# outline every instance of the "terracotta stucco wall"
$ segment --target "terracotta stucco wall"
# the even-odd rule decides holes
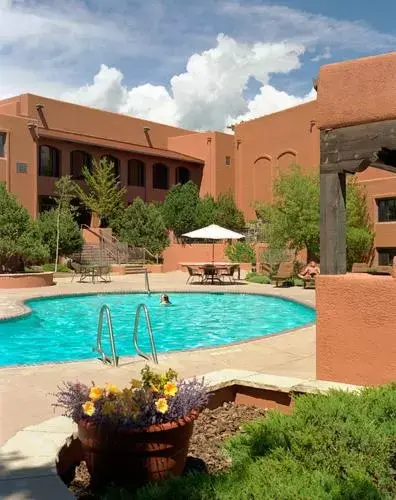
[[[235,173],[234,150],[234,135],[217,132],[214,133],[216,157],[216,164],[215,168],[216,178],[216,197],[222,193],[230,193],[234,195],[235,187]],[[226,161],[226,157],[230,157],[230,165],[227,165]]]
[[[26,116],[38,119],[39,115],[36,109],[36,104],[44,104],[43,113],[47,122],[48,128],[57,130],[70,131],[80,134],[109,139],[141,145],[150,146],[149,141],[144,132],[144,127],[150,127],[149,137],[153,147],[167,149],[167,143],[168,137],[192,133],[183,129],[160,124],[128,116],[60,101],[30,94],[24,94],[21,98],[21,113]]]
[[[28,121],[24,118],[8,115],[0,115],[0,130],[7,133],[6,147],[5,156],[0,165],[1,170],[0,179],[5,181],[9,191],[13,193],[28,211],[31,215],[35,217],[37,212],[37,157],[36,153],[37,149],[28,128]],[[17,162],[23,163],[27,165],[27,173],[17,173]]]
[[[317,325],[316,348],[317,378],[360,385],[380,384],[396,380],[396,278],[381,276],[372,276],[365,274],[348,274],[336,276],[321,276],[317,278],[316,293]]]
[[[135,197],[139,197],[147,201],[163,201],[167,193],[167,190],[157,189],[153,189],[153,163],[160,162],[168,166],[169,186],[174,185],[176,181],[176,168],[181,167],[185,167],[190,171],[191,179],[200,186],[202,173],[202,166],[182,161],[154,157],[121,151],[89,146],[61,141],[45,139],[40,139],[40,144],[53,146],[60,150],[61,160],[61,170],[60,175],[70,175],[70,155],[73,150],[82,150],[90,154],[98,161],[104,155],[110,155],[116,158],[120,161],[120,183],[127,188],[126,202],[131,203]],[[146,187],[128,186],[128,160],[132,158],[143,161],[146,167]],[[56,178],[39,176],[38,179],[38,195],[52,195]]]
[[[252,201],[272,202],[272,184],[279,170],[288,169],[291,163],[297,163],[304,169],[319,168],[319,133],[314,123],[316,116],[316,101],[309,103],[266,116],[238,125],[235,130],[235,143],[236,147],[235,156],[236,170],[235,175],[236,197],[239,206],[244,212],[246,217],[250,219],[254,217],[254,210],[251,206]]]
[[[332,128],[396,118],[396,81],[395,77],[396,71],[396,52],[391,53],[326,65],[320,68],[318,83],[318,99],[317,120],[319,128]]]
[[[216,192],[216,186],[215,169],[216,165],[215,154],[215,148],[214,133],[194,133],[187,135],[168,138],[168,148],[171,150],[198,158],[203,160],[205,163],[202,174],[202,179],[200,185],[200,195],[203,196],[209,194],[215,196]]]
[[[186,244],[184,245],[175,243],[171,243],[165,250],[163,254],[163,271],[167,272],[181,269],[180,262],[212,262],[212,244]],[[215,245],[215,253],[214,251],[215,261],[219,262],[228,261],[224,252],[227,244],[219,243]]]

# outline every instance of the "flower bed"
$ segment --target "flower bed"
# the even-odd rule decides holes
[[[0,288],[4,289],[21,288],[29,288],[50,286],[54,285],[54,272],[40,272],[38,273],[27,273],[5,274],[0,274]]]

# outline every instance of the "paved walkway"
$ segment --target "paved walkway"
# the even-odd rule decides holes
[[[79,362],[0,368],[0,406],[1,412],[0,445],[25,426],[37,424],[55,415],[51,405],[53,398],[51,394],[63,380],[94,380],[100,384],[110,381],[123,386],[134,376],[138,374],[145,363],[141,358],[121,358],[119,368],[105,366],[96,360]],[[244,343],[219,348],[180,352],[159,355],[159,369],[174,368],[183,377],[203,374],[214,370],[231,369],[239,369],[277,375],[290,376],[311,380],[315,378],[315,329],[313,325],[305,328]],[[5,294],[0,294],[0,315],[9,316],[13,313],[12,308],[15,299],[15,314],[23,313],[22,301],[27,298],[51,295],[125,291],[142,291],[144,287],[144,275],[116,277],[111,284],[88,284],[70,283],[70,280],[59,279],[57,286],[38,289],[10,290]],[[224,291],[248,293],[260,293],[284,296],[312,305],[314,301],[314,291],[299,288],[277,289],[271,286],[253,284],[217,286],[185,285],[186,275],[180,272],[150,275],[150,284],[153,291],[166,292],[187,290],[200,291]]]

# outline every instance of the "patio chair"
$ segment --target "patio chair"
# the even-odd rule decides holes
[[[228,278],[230,282],[231,283],[235,282],[234,275],[237,270],[239,266],[237,265],[232,265],[225,269],[220,273],[221,278]]]
[[[70,260],[67,263],[67,267],[73,271],[71,282],[73,282],[75,277],[78,275],[80,275],[80,279],[81,279],[82,269],[82,265],[78,263]]]
[[[189,274],[186,284],[190,282],[190,281],[193,282],[194,278],[199,278],[199,279],[201,283],[203,279],[203,275],[201,271],[192,267],[188,266],[187,265],[187,270]]]
[[[294,266],[293,262],[281,262],[276,275],[273,278],[277,288],[279,285],[279,283],[283,285],[288,280],[292,279],[294,272]]]

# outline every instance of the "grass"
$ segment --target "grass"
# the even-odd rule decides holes
[[[54,271],[55,267],[56,266],[52,263],[46,263],[48,264],[43,264],[41,267],[43,271],[45,271],[49,272]],[[64,264],[58,264],[57,268],[57,272],[65,272],[69,273],[72,271]]]
[[[260,274],[253,272],[251,272],[246,274],[245,280],[252,283],[265,284],[269,284],[271,283],[271,279],[266,275]]]
[[[334,391],[327,395],[306,395],[296,398],[294,412],[289,416],[273,411],[265,419],[246,425],[244,431],[227,443],[226,451],[232,459],[232,465],[227,472],[216,475],[200,474],[171,479],[160,484],[149,485],[132,494],[125,491],[115,490],[110,491],[102,498],[109,500],[244,500],[390,500],[396,497],[396,383],[378,388],[367,388],[358,393]]]

